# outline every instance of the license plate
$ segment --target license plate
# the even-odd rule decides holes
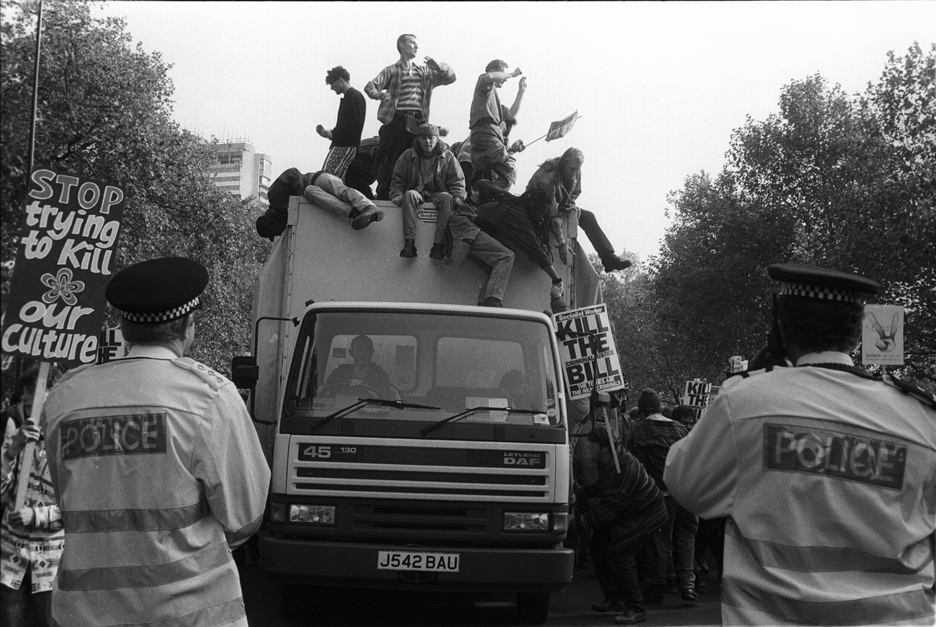
[[[452,572],[459,572],[460,554],[384,551],[379,551],[377,569],[382,570],[409,571]]]

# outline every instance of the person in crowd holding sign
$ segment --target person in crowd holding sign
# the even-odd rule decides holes
[[[659,395],[650,388],[642,390],[638,399],[637,407],[643,419],[633,430],[628,446],[658,486],[664,497],[668,516],[666,524],[647,543],[647,589],[644,594],[646,604],[662,604],[667,586],[667,569],[672,557],[680,587],[682,599],[686,601],[698,601],[694,579],[694,539],[698,523],[697,517],[679,504],[668,491],[663,478],[663,474],[667,453],[673,444],[687,435],[688,431],[682,424],[662,415]]]
[[[725,570],[722,582],[722,620],[729,625],[866,624],[933,625],[936,620],[936,488],[936,398],[891,376],[875,377],[853,364],[850,354],[861,339],[864,298],[878,293],[878,283],[863,277],[805,264],[778,264],[767,267],[768,275],[782,284],[776,304],[777,360],[787,358],[794,367],[770,366],[729,376],[693,431],[671,447],[664,472],[665,483],[677,501],[704,519],[725,516]]]
[[[296,168],[290,168],[283,172],[271,185],[268,191],[269,208],[256,221],[256,230],[259,235],[272,241],[284,232],[287,225],[289,201],[292,196],[305,195],[309,201],[347,216],[352,229],[359,230],[383,219],[384,213],[360,192],[344,184],[338,176],[322,171],[303,174]]]
[[[320,136],[331,140],[331,145],[322,170],[343,180],[349,166],[355,158],[365,121],[366,103],[364,96],[350,85],[350,73],[340,65],[327,72],[325,81],[336,95],[343,96],[339,109],[336,126],[329,131],[320,124],[316,126],[316,131]]]
[[[121,330],[131,349],[125,359],[78,368],[67,373],[49,394],[42,413],[48,447],[51,482],[63,512],[66,543],[53,593],[52,614],[61,627],[127,624],[247,625],[238,572],[230,552],[254,533],[261,523],[271,474],[246,407],[230,380],[184,355],[195,340],[195,311],[201,307],[201,295],[210,278],[204,266],[186,258],[170,257],[140,262],[117,273],[105,289],[108,302],[121,314]]]
[[[568,148],[561,157],[546,160],[537,170],[531,178],[527,186],[527,191],[540,190],[548,197],[550,214],[552,218],[551,229],[557,240],[563,241],[560,215],[575,213],[578,225],[580,225],[598,254],[605,271],[609,272],[627,269],[632,265],[632,261],[616,256],[612,245],[600,227],[593,213],[576,206],[576,201],[581,193],[581,169],[584,159],[583,152],[575,148]],[[562,243],[558,250],[563,263],[568,263],[568,246]]]
[[[615,624],[633,624],[645,621],[647,617],[634,566],[635,555],[654,533],[665,523],[667,518],[666,507],[660,491],[639,462],[626,449],[617,448],[606,429],[594,428],[587,437],[593,457],[599,461],[600,471],[598,481],[575,490],[576,513],[570,521],[570,530],[578,532],[594,530],[590,548],[600,586],[605,596],[604,600],[592,607],[597,612],[621,612],[615,619]]]
[[[18,404],[22,409],[23,422],[18,426],[12,419],[7,423],[1,452],[0,492],[3,504],[0,526],[0,615],[3,625],[17,626],[26,624],[26,616],[33,615],[35,625],[52,626],[51,603],[53,584],[64,545],[64,535],[61,513],[51,486],[45,442],[38,426],[29,419],[39,371],[38,367],[31,367],[19,378],[18,385],[22,385],[21,398]],[[15,502],[19,476],[26,466],[25,451],[29,441],[35,442],[25,494],[24,507],[17,509]],[[57,378],[58,372],[53,368],[49,378],[49,386]]]
[[[380,100],[377,116],[382,125],[379,131],[379,145],[372,171],[377,183],[377,198],[381,200],[392,199],[390,188],[395,166],[399,158],[413,143],[417,135],[416,131],[417,125],[429,123],[431,96],[435,87],[455,83],[456,75],[448,65],[440,63],[429,57],[425,57],[425,67],[414,63],[418,48],[415,35],[403,34],[398,37],[396,46],[401,58],[396,63],[386,67],[372,80],[365,85],[365,92],[370,99]]]

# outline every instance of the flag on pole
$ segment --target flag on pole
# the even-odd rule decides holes
[[[560,121],[552,122],[546,137],[546,142],[564,137],[572,128],[575,122],[579,117],[577,111]]]

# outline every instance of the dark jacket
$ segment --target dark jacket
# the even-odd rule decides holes
[[[396,205],[405,192],[411,190],[421,191],[424,185],[418,156],[413,148],[405,151],[396,162],[390,184],[389,197]],[[433,157],[433,173],[434,185],[437,191],[446,191],[454,197],[462,200],[466,199],[464,175],[453,154],[447,148],[438,155]]]
[[[332,140],[331,147],[357,147],[360,142],[366,114],[366,102],[364,96],[357,90],[352,87],[346,91],[339,107],[336,126],[332,130]]]

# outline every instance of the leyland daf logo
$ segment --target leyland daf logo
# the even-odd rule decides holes
[[[906,445],[881,439],[876,433],[866,435],[838,432],[814,427],[767,424],[763,426],[764,446],[764,465],[766,469],[825,475],[830,477],[854,481],[899,490],[902,486],[908,450]]]
[[[545,468],[545,454],[540,452],[503,451],[503,464],[506,466],[536,468]]]

